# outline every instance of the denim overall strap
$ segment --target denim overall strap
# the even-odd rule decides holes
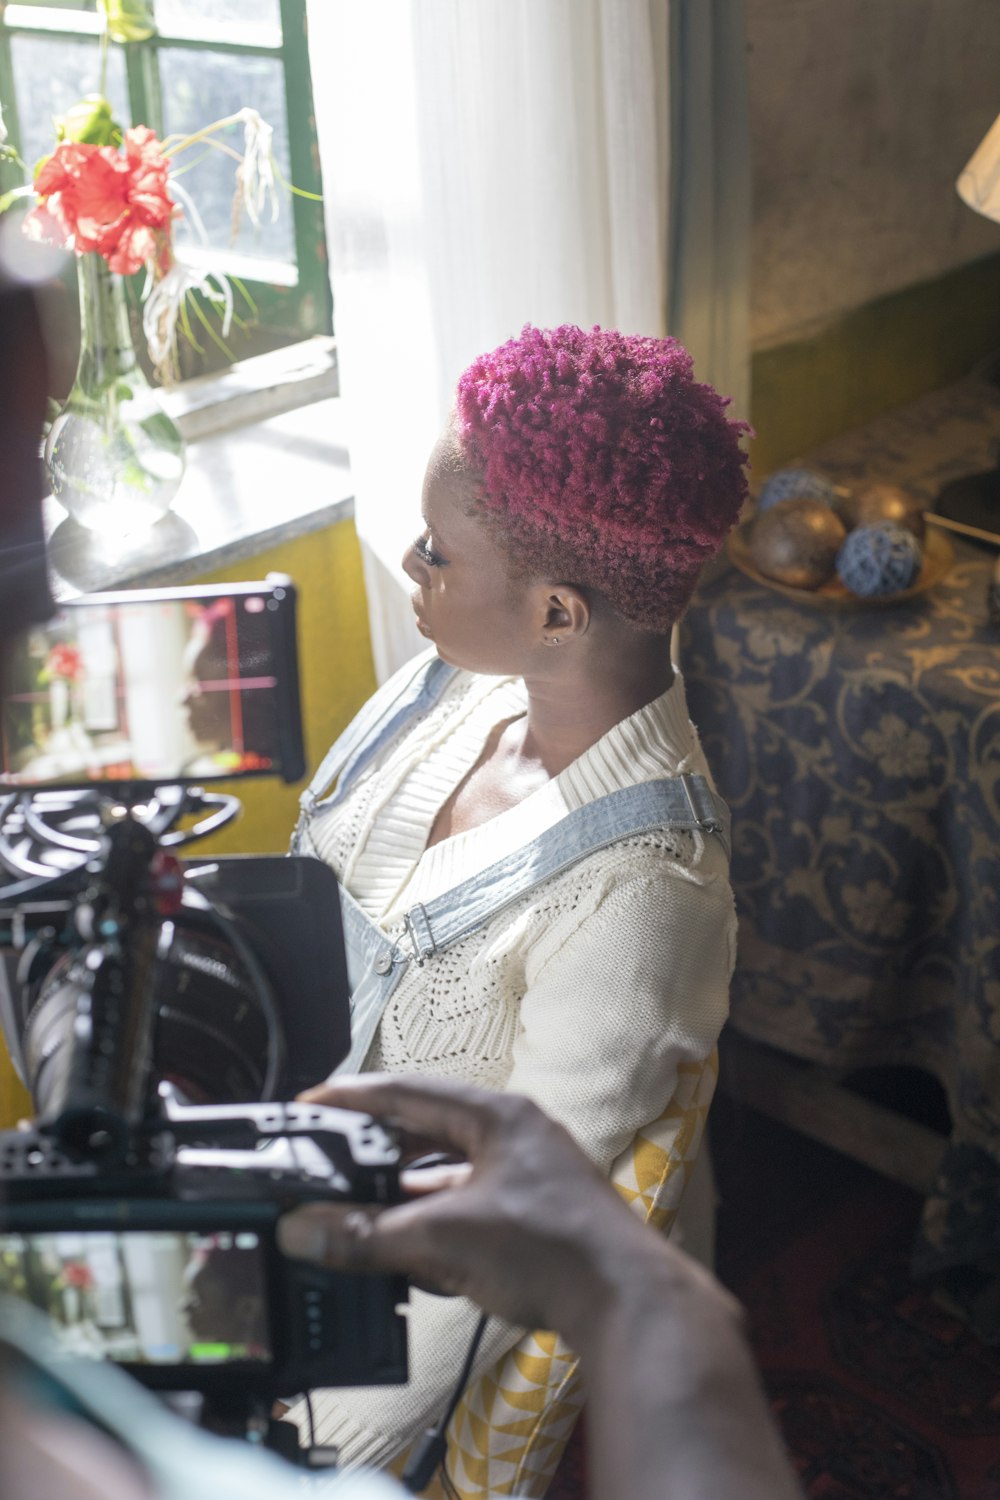
[[[704,831],[718,837],[729,858],[730,811],[701,775],[687,773],[619,789],[572,811],[529,843],[432,901],[414,906],[405,916],[405,925],[418,963],[465,937],[498,911],[513,903],[528,891],[564,871],[589,854],[642,833],[667,828]]]
[[[341,887],[339,892],[342,925],[346,953],[351,1013],[351,1047],[347,1057],[334,1072],[353,1073],[360,1070],[386,1005],[405,969],[405,964],[398,961],[397,946],[364,912],[348,891]]]
[[[574,810],[531,842],[426,904],[417,904],[407,912],[403,923],[411,952],[405,952],[368,919],[346,891],[340,891],[348,952],[357,944],[355,963],[350,960],[352,1049],[336,1072],[353,1073],[361,1069],[389,997],[411,958],[420,964],[473,932],[496,913],[592,853],[633,836],[667,827],[702,831],[718,837],[729,855],[729,810],[701,775],[686,774],[625,787]]]
[[[457,670],[435,656],[429,661],[423,661],[407,675],[405,668],[369,700],[330,748],[300,799],[300,815],[290,844],[290,852],[299,853],[303,832],[317,807],[330,805],[340,798],[360,771],[409,718],[426,712],[441,696]],[[339,777],[336,793],[320,802],[321,794]]]

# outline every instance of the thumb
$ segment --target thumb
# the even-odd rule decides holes
[[[389,1209],[374,1205],[314,1203],[298,1207],[283,1216],[277,1227],[278,1246],[287,1256],[312,1262],[336,1270],[370,1273],[407,1272],[413,1259],[413,1245],[404,1220],[408,1217],[405,1207]]]
[[[383,1264],[380,1255],[376,1222],[383,1210],[375,1205],[310,1204],[298,1207],[281,1217],[277,1229],[277,1240],[280,1249],[288,1256],[340,1270],[375,1271],[395,1268]]]
[[[298,1207],[283,1216],[276,1229],[279,1248],[291,1258],[305,1260],[333,1270],[353,1273],[402,1274],[426,1290],[447,1295],[459,1290],[462,1272],[444,1246],[452,1246],[453,1236],[435,1236],[427,1220],[434,1217],[432,1201],[425,1198],[413,1205],[397,1205],[387,1209],[372,1205],[315,1203]]]

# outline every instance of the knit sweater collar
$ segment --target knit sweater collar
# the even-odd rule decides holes
[[[682,677],[676,672],[672,686],[656,699],[613,727],[555,778],[569,809],[625,786],[690,769],[689,763],[698,743],[689,719]]]
[[[696,734],[689,720],[682,679],[678,673],[668,691],[612,728],[562,772],[512,808],[485,823],[426,848],[425,844],[438,808],[479,757],[492,725],[527,708],[525,685],[512,678],[458,682],[452,733],[416,764],[376,822],[370,854],[377,852],[378,874],[364,855],[354,869],[352,886],[370,871],[380,892],[354,890],[366,907],[381,907],[380,916],[389,923],[416,901],[427,901],[522,846],[575,808],[622,787],[703,767]]]

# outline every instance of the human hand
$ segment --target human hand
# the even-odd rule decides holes
[[[309,1091],[308,1101],[369,1112],[404,1131],[403,1150],[437,1146],[466,1160],[401,1175],[411,1201],[388,1207],[321,1202],[296,1208],[279,1222],[279,1243],[286,1253],[341,1270],[398,1273],[468,1297],[486,1310],[521,1326],[556,1329],[583,1360],[588,1380],[588,1448],[593,1494],[628,1494],[631,1500],[660,1500],[668,1474],[671,1494],[691,1500],[710,1494],[721,1500],[802,1500],[745,1345],[738,1305],[710,1274],[641,1223],[564,1132],[527,1099],[438,1082],[366,1075]]]
[[[361,1110],[393,1124],[403,1133],[404,1153],[418,1141],[463,1157],[464,1161],[401,1174],[410,1201],[389,1207],[339,1203],[310,1204],[291,1211],[279,1224],[279,1243],[286,1254],[342,1270],[405,1273],[414,1281],[468,1297],[486,1310],[523,1326],[556,1328],[570,1340],[582,1338],[596,1307],[608,1304],[621,1284],[661,1278],[671,1256],[660,1237],[643,1227],[565,1132],[527,1098],[481,1091],[444,1082],[367,1075],[310,1090],[303,1098],[311,1102]],[[701,1279],[719,1300],[729,1301],[698,1268],[673,1252],[686,1278]]]

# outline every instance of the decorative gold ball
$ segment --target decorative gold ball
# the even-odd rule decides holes
[[[765,576],[792,587],[815,590],[833,576],[837,553],[846,536],[845,526],[829,505],[815,499],[799,497],[778,502],[755,518],[749,542],[751,555],[756,565]]]
[[[894,522],[906,528],[922,543],[925,535],[924,506],[918,498],[897,485],[880,481],[869,481],[843,497],[839,495],[834,508],[848,530],[863,525],[885,520]]]

